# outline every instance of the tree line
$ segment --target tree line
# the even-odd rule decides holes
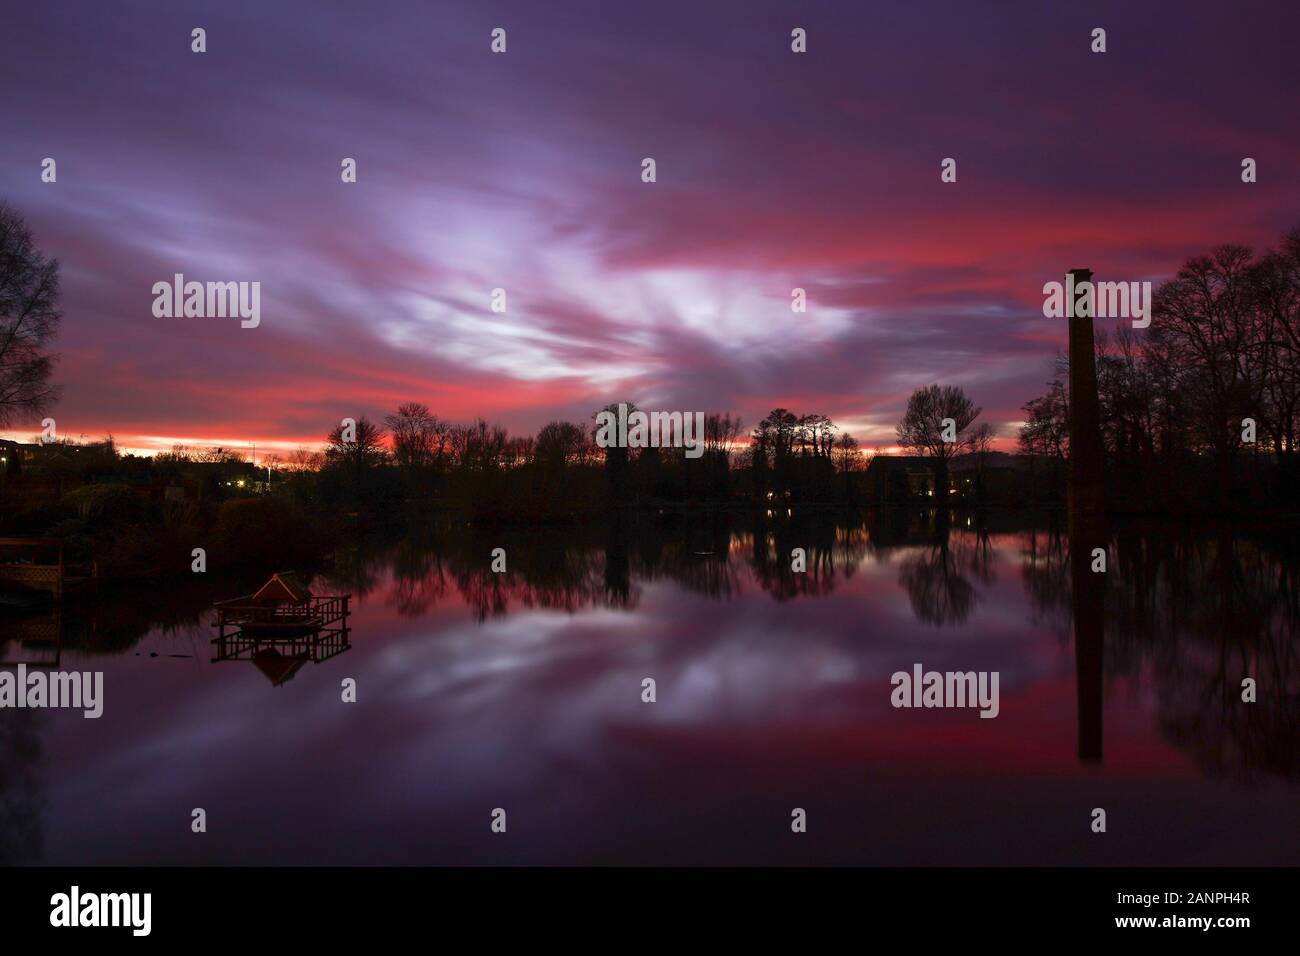
[[[1096,355],[1103,444],[1107,458],[1108,492],[1114,502],[1185,507],[1200,498],[1227,505],[1293,493],[1297,475],[1297,414],[1300,410],[1300,231],[1286,234],[1277,247],[1257,255],[1245,246],[1229,244],[1190,259],[1154,293],[1151,326],[1143,331],[1126,327],[1097,335]],[[1060,355],[1046,393],[1025,403],[1026,421],[1019,434],[1019,449],[1054,462],[1053,478],[1060,487],[1069,450],[1068,407],[1068,360]]]
[[[831,500],[838,494],[833,477],[858,468],[857,442],[822,415],[799,415],[777,408],[746,436],[741,418],[729,413],[705,414],[702,453],[690,458],[681,447],[602,447],[596,443],[596,411],[588,422],[551,421],[533,435],[511,435],[505,427],[479,419],[467,424],[450,423],[419,402],[407,402],[378,422],[362,417],[332,429],[320,454],[302,451],[291,459],[292,483],[323,502],[401,503],[466,510],[483,517],[544,517],[582,514],[613,506],[633,507],[674,502],[716,502],[742,496],[755,487],[802,500]],[[597,411],[616,410],[617,402]]]
[[[481,517],[555,517],[588,513],[608,508],[733,501],[834,504],[856,503],[860,497],[857,477],[867,466],[856,439],[823,414],[774,409],[749,431],[734,413],[705,414],[702,453],[692,458],[680,447],[600,447],[595,422],[600,412],[617,410],[619,402],[596,411],[588,422],[552,421],[533,435],[512,435],[504,428],[481,419],[458,425],[435,415],[425,403],[407,402],[379,422],[363,417],[340,424],[328,434],[323,453],[300,452],[295,458],[295,486],[324,504],[353,503],[418,505],[467,511]],[[940,487],[947,489],[947,464],[960,453],[988,449],[994,431],[976,422],[981,410],[960,387],[932,385],[915,391],[897,428],[898,443],[905,449],[934,459]]]

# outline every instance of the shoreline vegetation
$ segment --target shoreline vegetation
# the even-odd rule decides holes
[[[239,566],[252,577],[287,568],[320,568],[327,553],[350,542],[446,530],[633,524],[678,518],[730,521],[773,529],[819,515],[853,522],[881,514],[930,512],[941,525],[999,513],[1057,513],[1066,506],[1066,455],[992,452],[979,431],[945,459],[932,454],[863,456],[829,419],[775,410],[740,443],[740,421],[729,416],[708,415],[704,455],[690,460],[681,448],[598,448],[588,427],[559,421],[534,436],[516,437],[481,420],[469,426],[448,425],[417,404],[405,405],[382,426],[358,418],[355,442],[346,442],[336,428],[322,453],[303,450],[288,461],[250,461],[237,451],[177,449],[151,458],[119,453],[112,440],[32,444],[20,470],[10,470],[0,494],[0,535],[61,539],[68,563],[95,563],[101,581],[192,577],[193,550],[203,548],[208,571]],[[1242,454],[1226,472],[1211,454],[1189,452],[1132,479],[1132,460],[1107,454],[1107,493],[1112,514],[1198,522],[1219,516],[1291,527],[1300,524],[1300,502],[1289,461],[1266,454]]]

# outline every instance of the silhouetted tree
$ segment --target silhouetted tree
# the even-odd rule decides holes
[[[396,463],[404,472],[415,473],[441,464],[446,455],[449,436],[449,426],[432,414],[426,405],[414,402],[401,404],[395,413],[386,417],[385,423],[392,436],[393,456]]]
[[[896,430],[899,443],[902,447],[934,458],[936,477],[936,498],[945,499],[949,492],[949,463],[957,455],[970,449],[975,434],[970,427],[983,409],[975,405],[959,386],[942,386],[936,384],[916,390],[910,397],[906,411]],[[951,419],[953,423],[951,430],[945,428],[944,419]],[[944,440],[950,430],[953,441]]]
[[[634,486],[631,473],[631,460],[630,449],[614,444],[603,449],[604,457],[604,468],[609,499],[612,505],[621,507],[633,504],[634,498]],[[608,412],[617,417],[619,413],[619,403],[615,402],[594,413],[592,417],[593,422],[590,433],[593,446],[598,427],[594,422],[601,412]],[[626,403],[629,416],[635,409],[635,404]]]
[[[344,494],[358,500],[373,488],[373,473],[390,459],[384,443],[387,436],[378,426],[363,416],[355,421],[355,434],[349,434],[342,424],[336,427],[327,435],[327,445],[324,455],[324,467],[327,472],[333,472],[342,479]]]
[[[11,424],[44,412],[57,397],[57,390],[50,381],[54,360],[48,349],[58,330],[62,315],[57,306],[59,294],[59,268],[57,260],[47,258],[40,253],[24,220],[8,205],[0,203],[0,427]]]
[[[1241,443],[1241,420],[1259,413],[1265,363],[1260,360],[1261,337],[1250,250],[1238,245],[1223,245],[1207,256],[1198,256],[1187,261],[1174,278],[1157,289],[1149,337],[1164,345],[1180,373],[1180,389],[1189,400],[1185,407],[1200,442],[1216,458],[1221,492],[1228,492],[1232,466]]]
[[[791,461],[799,432],[799,418],[785,408],[776,408],[756,426],[752,436],[754,443],[754,469],[757,477],[761,474],[763,481],[777,497],[783,498],[791,492],[792,470]]]
[[[1188,260],[1174,278],[1156,290],[1151,328],[1140,334],[1127,327],[1097,337],[1097,368],[1102,434],[1112,492],[1148,507],[1175,507],[1207,500],[1202,472],[1218,490],[1217,506],[1253,498],[1231,494],[1243,480],[1259,482],[1259,455],[1251,455],[1252,469],[1242,468],[1243,421],[1249,417],[1257,423],[1256,453],[1270,451],[1280,468],[1274,487],[1283,491],[1295,487],[1295,447],[1300,411],[1300,230],[1286,235],[1278,249],[1256,258],[1243,246],[1227,245]],[[1057,376],[1048,393],[1026,404],[1027,420],[1021,432],[1021,450],[1059,458],[1069,454],[1064,432],[1068,365],[1058,358]]]
[[[741,419],[728,414],[711,413],[705,416],[704,451],[698,466],[704,475],[704,497],[716,500],[728,497],[730,490],[730,468],[732,451],[742,427]]]
[[[1063,378],[1058,377],[1049,383],[1049,390],[1045,395],[1032,399],[1023,406],[1027,418],[1019,431],[1018,446],[1022,454],[1045,458],[1049,463],[1049,485],[1052,493],[1061,494],[1064,466],[1068,450],[1068,390]]]

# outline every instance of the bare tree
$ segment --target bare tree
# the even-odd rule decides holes
[[[173,445],[169,451],[158,453],[153,460],[158,464],[187,464],[195,460],[188,446],[178,443]]]
[[[290,456],[289,465],[290,469],[297,472],[308,472],[317,471],[321,468],[323,461],[323,455],[304,446],[298,446]]]
[[[1068,451],[1068,389],[1062,377],[1058,377],[1049,383],[1048,393],[1032,399],[1023,406],[1027,418],[1018,433],[1018,447],[1022,454],[1044,458],[1049,462],[1051,489],[1058,492],[1064,473],[1064,465]]]
[[[1240,421],[1259,409],[1265,363],[1260,360],[1259,319],[1250,250],[1237,245],[1223,245],[1211,255],[1190,258],[1174,278],[1156,290],[1150,339],[1165,349],[1182,372],[1182,390],[1189,400],[1185,410],[1192,415],[1198,444],[1214,453],[1225,481],[1240,444]]]
[[[1261,315],[1261,358],[1266,370],[1264,391],[1265,411],[1261,423],[1279,461],[1295,456],[1300,429],[1300,228],[1285,235],[1280,249],[1265,256],[1256,269],[1255,282]]]
[[[384,444],[387,436],[380,427],[363,416],[355,421],[355,435],[347,435],[342,425],[336,426],[327,437],[327,446],[324,454],[325,464],[344,467],[359,475],[385,462],[389,456]]]
[[[975,404],[959,386],[942,386],[935,384],[916,390],[910,397],[906,411],[896,430],[899,443],[902,447],[931,457],[935,460],[936,498],[944,499],[949,494],[949,463],[955,456],[971,448],[975,435],[970,427],[983,409]]]
[[[400,404],[396,412],[386,417],[385,424],[391,433],[393,441],[393,457],[400,468],[409,474],[433,466],[441,467],[448,449],[450,426],[432,414],[427,405],[414,402]]]
[[[846,476],[852,471],[857,471],[861,463],[858,441],[849,432],[842,432],[834,443],[834,460],[837,471],[842,475]]]
[[[569,422],[553,421],[542,428],[536,437],[533,449],[535,461],[545,472],[558,474],[568,468],[581,464],[586,457],[587,435],[583,427]]]
[[[705,416],[704,446],[706,455],[718,455],[725,463],[729,458],[734,444],[742,428],[742,420],[737,416],[733,416],[729,413],[722,414],[712,413]]]
[[[62,316],[57,304],[59,293],[59,268],[57,260],[45,258],[36,247],[26,223],[11,207],[0,202],[0,427],[43,413],[56,399],[59,391],[50,382],[54,358],[47,350],[57,333]]]
[[[817,413],[810,413],[801,417],[798,422],[797,434],[800,442],[802,455],[810,452],[817,457],[830,459],[836,430],[836,426],[827,416]]]
[[[194,460],[199,462],[226,465],[239,464],[244,461],[243,452],[218,446],[214,447],[209,446],[195,454]]]
[[[449,437],[449,446],[459,467],[464,471],[483,474],[498,471],[504,463],[509,435],[505,428],[498,425],[490,425],[480,418],[470,425],[453,427]]]

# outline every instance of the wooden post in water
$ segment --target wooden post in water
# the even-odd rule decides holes
[[[1073,308],[1069,312],[1069,416],[1070,462],[1068,500],[1075,637],[1078,722],[1078,757],[1081,762],[1100,763],[1103,755],[1103,669],[1105,573],[1093,571],[1094,549],[1107,549],[1103,451],[1101,439],[1093,321],[1094,294],[1083,296],[1074,291]],[[1067,288],[1076,289],[1084,281],[1091,283],[1092,271],[1073,268],[1067,276]]]

